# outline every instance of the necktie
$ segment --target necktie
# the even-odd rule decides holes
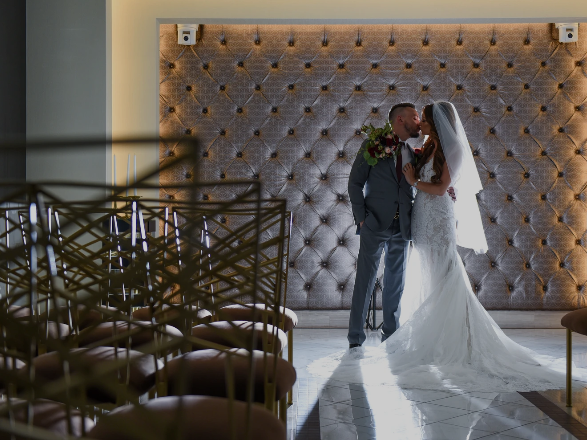
[[[398,182],[400,182],[403,175],[402,170],[402,153],[403,143],[398,146],[399,150],[399,152],[396,158],[396,172],[398,180]]]

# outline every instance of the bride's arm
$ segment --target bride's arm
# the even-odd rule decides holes
[[[446,193],[451,181],[447,163],[445,162],[443,166],[442,174],[439,183],[435,183],[418,181],[417,189],[432,195],[442,196]],[[413,186],[416,181],[414,165],[408,163],[403,169],[403,173],[408,183]]]

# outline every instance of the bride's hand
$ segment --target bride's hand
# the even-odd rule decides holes
[[[406,180],[410,185],[413,185],[416,180],[415,173],[415,169],[411,163],[409,163],[404,166],[402,170]]]

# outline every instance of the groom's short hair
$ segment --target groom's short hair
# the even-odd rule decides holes
[[[388,116],[388,120],[391,122],[403,108],[410,108],[415,109],[415,105],[411,103],[401,103],[394,105],[390,110]]]

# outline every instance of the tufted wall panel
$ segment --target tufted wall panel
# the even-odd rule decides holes
[[[485,256],[460,249],[467,272],[482,304],[489,309],[571,309],[587,305],[587,234],[587,25],[581,25],[579,44],[559,44],[549,24],[515,25],[338,25],[334,26],[296,25],[205,25],[199,42],[193,47],[178,46],[175,25],[161,25],[160,52],[160,136],[198,136],[203,149],[199,171],[203,179],[261,179],[266,197],[285,198],[293,217],[288,296],[288,306],[297,309],[346,309],[350,307],[358,246],[347,191],[348,174],[362,138],[357,130],[366,123],[382,126],[391,105],[403,101],[414,102],[418,109],[435,100],[449,100],[457,107],[470,140],[484,188],[479,200],[490,249]],[[194,169],[160,175],[161,183],[194,178]],[[160,157],[162,163],[181,146],[161,142]],[[218,190],[201,196],[214,200],[231,196]]]

